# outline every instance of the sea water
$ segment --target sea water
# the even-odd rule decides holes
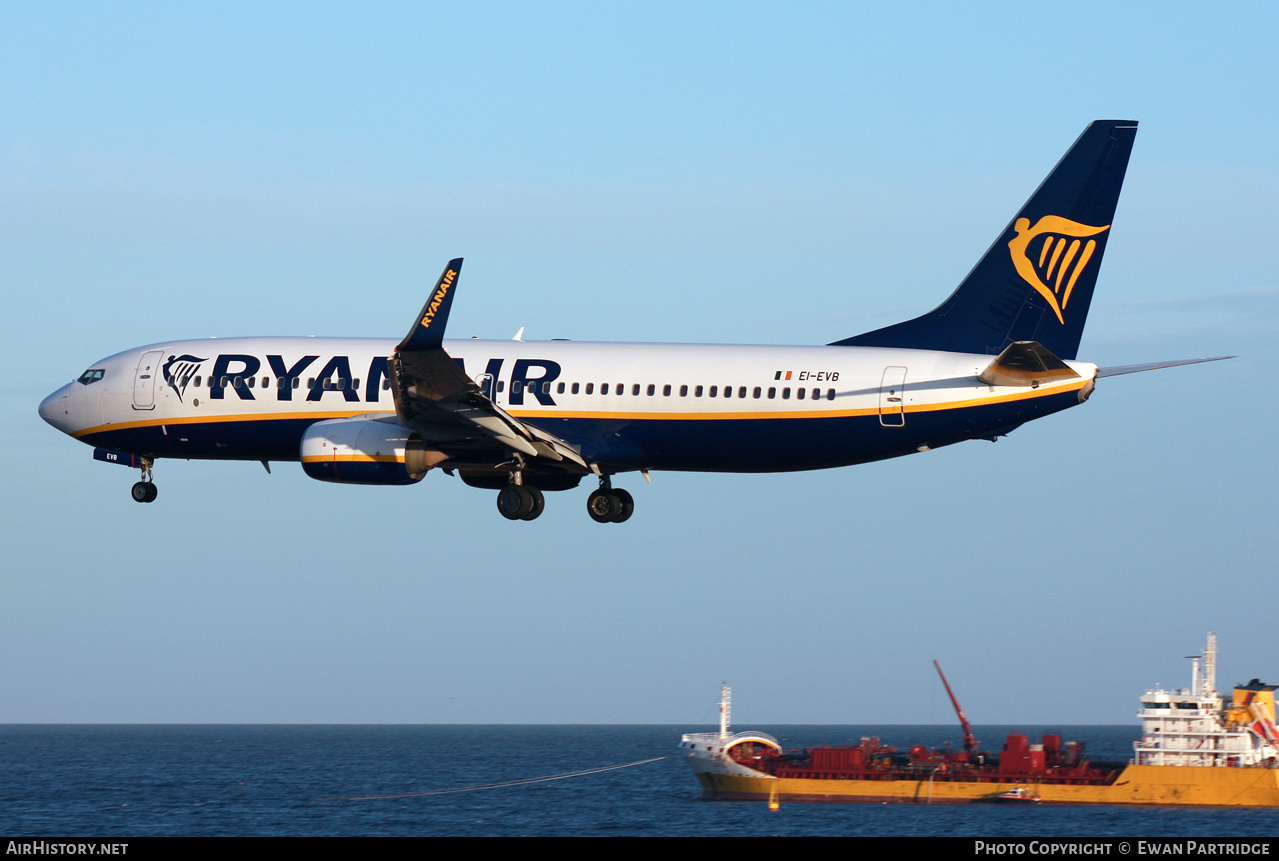
[[[0,836],[119,838],[153,836],[540,836],[764,836],[768,835],[1025,837],[1249,838],[1279,836],[1279,809],[885,804],[784,804],[775,812],[760,802],[701,801],[699,785],[677,747],[681,734],[710,728],[679,726],[378,725],[372,726],[115,725],[0,725]],[[959,732],[952,726],[757,726],[790,748],[856,742],[863,736],[877,736],[902,751],[913,744],[959,744]],[[998,750],[1009,729],[1026,729],[1033,743],[1044,730],[1087,743],[1091,759],[1127,760],[1137,727],[976,727],[986,749]]]

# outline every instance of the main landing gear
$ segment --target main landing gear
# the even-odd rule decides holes
[[[610,476],[601,476],[600,487],[588,497],[587,507],[590,518],[600,523],[621,523],[630,518],[634,511],[634,500],[630,493],[621,488],[612,488]]]
[[[545,500],[542,490],[532,485],[524,483],[522,475],[517,472],[512,474],[510,483],[499,489],[496,502],[499,512],[508,520],[532,521],[542,514],[545,506]],[[610,476],[600,476],[600,488],[590,494],[587,503],[588,514],[598,523],[621,523],[630,518],[635,508],[633,497],[625,490],[612,487]]]
[[[535,519],[544,511],[545,501],[542,491],[534,486],[512,483],[502,488],[498,493],[497,506],[501,514],[509,520],[521,520],[530,521]]]
[[[131,489],[132,498],[139,503],[151,503],[157,498],[158,490],[152,480],[152,470],[153,460],[143,457],[141,461],[142,480],[134,484]]]

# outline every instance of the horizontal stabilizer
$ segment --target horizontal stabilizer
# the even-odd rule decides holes
[[[1236,356],[1221,356],[1217,357],[1190,359],[1140,364],[1102,368],[1098,370],[1097,377],[1107,377],[1191,364],[1218,361],[1234,358]]]
[[[979,375],[979,379],[990,385],[1007,386],[1037,386],[1062,380],[1077,379],[1081,376],[1042,345],[1034,341],[1020,341],[1011,344]]]

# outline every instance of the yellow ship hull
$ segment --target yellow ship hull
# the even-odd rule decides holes
[[[970,782],[935,780],[856,780],[753,777],[701,772],[697,775],[704,789],[703,797],[714,800],[768,800],[774,796],[779,802],[910,803],[973,803],[994,801],[997,795],[1016,788],[1029,788],[1043,803],[1226,806],[1279,806],[1279,769],[1129,765],[1111,785],[1065,785],[1026,779],[1020,782]]]

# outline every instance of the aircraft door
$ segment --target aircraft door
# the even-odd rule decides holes
[[[163,350],[153,350],[143,354],[135,371],[135,377],[133,389],[133,409],[148,410],[154,409],[155,403],[155,381],[160,372],[160,362],[163,356]]]
[[[497,396],[496,379],[494,375],[489,373],[484,373],[477,381],[482,393],[492,402],[497,405]]]
[[[879,399],[879,412],[880,424],[885,427],[903,427],[905,418],[904,413],[904,391],[907,368],[900,366],[890,366],[885,368],[882,378]]]

